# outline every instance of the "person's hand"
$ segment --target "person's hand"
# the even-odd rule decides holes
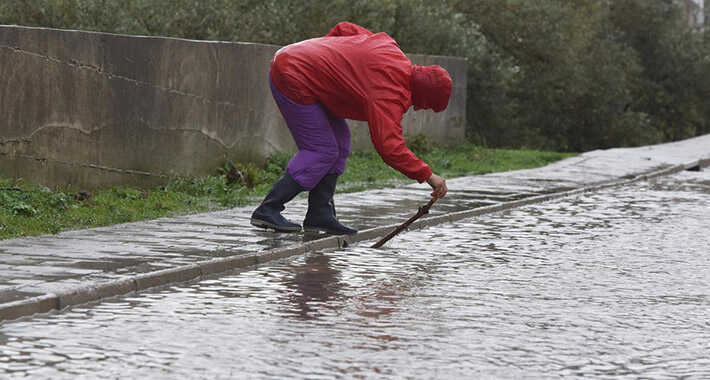
[[[445,179],[433,173],[426,182],[432,187],[433,191],[431,194],[432,197],[439,198],[444,198],[448,190]]]

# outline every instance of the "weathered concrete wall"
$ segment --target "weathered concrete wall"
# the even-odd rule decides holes
[[[244,161],[260,161],[276,151],[294,151],[295,147],[269,92],[267,79],[268,63],[278,46],[260,44],[213,42],[7,26],[0,26],[0,173],[7,177],[19,177],[53,186],[70,184],[87,188],[117,184],[151,185],[165,181],[168,176],[213,173],[216,168],[227,160]],[[460,58],[448,57],[411,56],[417,64],[440,64],[450,71],[455,85],[449,110],[438,114],[428,111],[407,114],[403,122],[405,137],[423,133],[435,141],[446,144],[461,139],[465,133],[466,61]],[[364,123],[352,123],[354,149],[372,148]]]

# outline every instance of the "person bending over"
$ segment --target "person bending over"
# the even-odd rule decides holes
[[[428,109],[440,112],[447,108],[453,83],[447,71],[438,65],[428,66],[413,65],[394,40],[385,33],[374,33],[360,26],[347,22],[341,22],[331,29],[326,36],[307,40],[286,46],[277,51],[271,61],[269,77],[272,94],[299,150],[289,162],[285,172],[251,216],[251,224],[258,227],[271,228],[281,232],[299,232],[302,226],[285,219],[281,214],[285,204],[302,191],[309,191],[307,212],[303,224],[305,231],[320,231],[336,235],[355,234],[356,230],[342,224],[337,220],[333,200],[337,179],[345,171],[347,158],[350,152],[350,131],[345,119],[367,121],[372,141],[377,152],[388,165],[420,183],[425,181],[433,188],[432,197],[444,197],[447,192],[446,182],[408,149],[403,138],[401,122],[403,115],[412,105],[415,110]]]

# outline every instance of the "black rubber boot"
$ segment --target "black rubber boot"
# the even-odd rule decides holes
[[[284,204],[290,201],[299,193],[304,190],[288,173],[285,173],[274,185],[262,203],[253,213],[251,217],[250,223],[256,227],[271,228],[280,232],[300,232],[301,226],[288,220],[279,213],[285,209]]]
[[[314,232],[324,232],[334,235],[347,235],[356,234],[358,231],[342,224],[336,219],[333,197],[335,191],[338,175],[336,174],[328,174],[310,191],[308,201],[308,210],[305,219],[303,223],[305,231]]]

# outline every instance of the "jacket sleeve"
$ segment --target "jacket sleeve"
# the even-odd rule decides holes
[[[372,35],[373,33],[365,28],[355,24],[348,22],[340,22],[331,29],[325,37],[331,37],[350,36],[363,34],[366,35]]]
[[[402,112],[398,110],[397,106],[378,103],[371,103],[368,107],[368,124],[372,142],[377,152],[388,165],[410,178],[416,180],[420,183],[424,182],[432,175],[432,171],[429,166],[413,154],[406,146],[402,133],[401,121],[402,117]]]

